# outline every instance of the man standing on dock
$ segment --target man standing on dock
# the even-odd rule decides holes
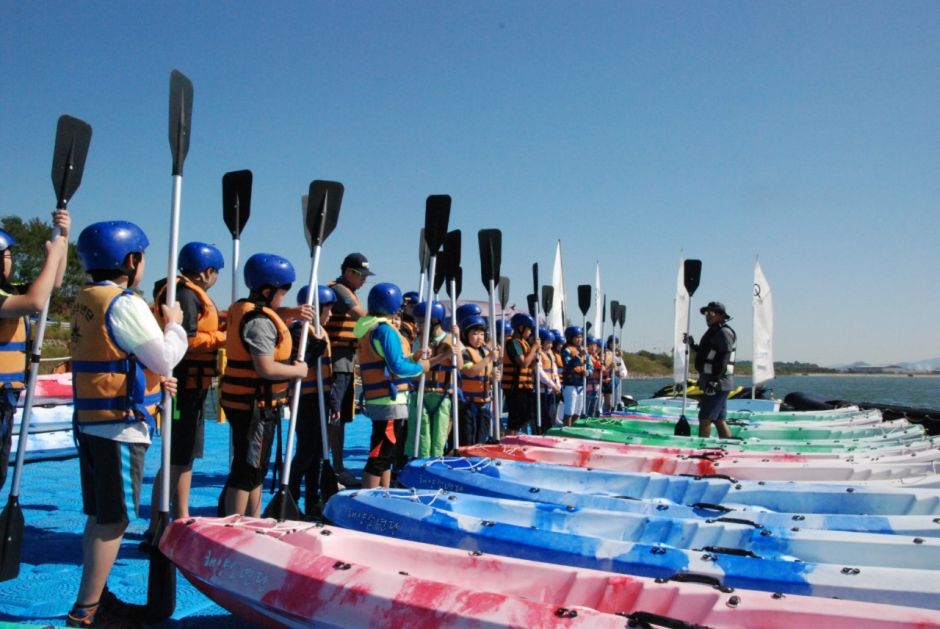
[[[720,438],[731,438],[731,433],[726,420],[727,395],[734,387],[734,380],[733,376],[736,345],[736,333],[726,324],[732,318],[727,315],[725,307],[721,302],[711,301],[699,311],[705,316],[708,329],[697,346],[689,337],[690,348],[696,352],[695,367],[699,374],[699,385],[705,394],[699,403],[699,437],[708,437],[711,433],[711,426],[714,421]]]

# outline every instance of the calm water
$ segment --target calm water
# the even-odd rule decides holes
[[[767,385],[776,399],[783,399],[787,393],[797,391],[816,394],[828,399],[837,399],[853,401],[891,404],[940,409],[940,377],[924,376],[907,377],[901,376],[867,376],[795,376],[779,377]],[[672,381],[667,379],[649,380],[628,380],[623,391],[638,399],[649,396]],[[736,378],[736,385],[750,387],[750,378]]]

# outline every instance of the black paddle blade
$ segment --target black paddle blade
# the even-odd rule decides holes
[[[613,300],[615,301],[611,301],[610,308],[610,315],[612,326],[617,326],[619,318],[619,301]]]
[[[460,267],[461,257],[461,234],[460,230],[455,230],[450,232],[446,235],[443,247],[443,256],[445,275],[448,281],[455,277]]]
[[[604,295],[603,298],[603,303],[601,311],[602,324],[606,322],[607,300],[606,295]]]
[[[437,254],[443,244],[447,233],[452,200],[449,195],[430,195],[427,199],[425,221],[424,236],[431,255]]]
[[[534,294],[528,294],[527,297],[528,312],[534,319],[536,316],[538,299],[538,295]]]
[[[251,170],[242,170],[225,173],[222,178],[223,208],[223,219],[233,238],[238,239],[249,218],[251,203],[253,176]]]
[[[190,142],[193,95],[193,86],[191,81],[179,71],[174,69],[171,73],[170,82],[169,123],[169,139],[171,151],[173,158],[173,174],[182,176],[184,162],[188,153]]]
[[[18,501],[18,496],[10,495],[6,506],[0,515],[0,533],[2,537],[0,541],[0,583],[17,578],[20,572],[21,556],[25,523],[23,513]]]
[[[619,325],[621,329],[624,327],[627,310],[627,306],[622,304],[621,303],[619,313]]]
[[[508,277],[500,276],[498,283],[498,297],[502,311],[504,310],[509,300],[510,281]]]
[[[459,297],[462,291],[462,268],[458,267],[455,274],[454,278],[455,290],[455,294],[451,294],[451,285],[449,281],[448,282],[446,288],[448,296],[455,300],[459,299]]]
[[[435,267],[435,275],[433,283],[433,293],[438,294],[441,288],[444,284],[446,279],[444,265],[442,264],[437,264]],[[430,296],[428,299],[429,303],[432,300]]]
[[[591,295],[592,287],[589,285],[578,285],[578,300],[579,308],[585,317],[591,306]]]
[[[344,185],[338,182],[315,180],[309,185],[307,211],[304,217],[305,230],[311,235],[308,241],[312,252],[314,247],[323,244],[335,228],[337,224],[344,191]]]
[[[684,285],[690,296],[693,296],[699,285],[701,277],[702,262],[699,260],[689,259],[684,261]]]
[[[159,512],[150,555],[147,597],[147,622],[152,625],[166,620],[174,613],[176,606],[176,567],[162,552],[159,548],[159,542],[168,524],[169,517],[167,512]]]
[[[533,291],[537,296],[539,291],[538,272],[538,263],[533,263]]]
[[[51,175],[52,182],[57,196],[57,208],[66,208],[69,201],[80,185],[92,134],[92,128],[88,123],[67,115],[62,115],[58,121]]]
[[[590,332],[591,328],[593,327],[593,323],[591,321],[587,321],[585,325],[585,332]]]
[[[302,515],[296,503],[287,488],[282,485],[278,491],[268,504],[263,513],[263,518],[272,518],[276,519],[280,522],[287,520],[297,521],[302,520]]]
[[[689,423],[683,415],[676,424],[674,430],[674,436],[683,436],[687,437],[691,436],[691,427]]]
[[[419,247],[419,259],[420,269],[423,273],[428,270],[430,261],[430,252],[424,237],[425,231],[423,227],[420,232]]]
[[[486,229],[478,231],[478,237],[480,252],[482,279],[484,287],[488,288],[491,280],[494,284],[500,281],[501,251],[501,231],[497,229]]]
[[[333,496],[339,492],[339,485],[337,476],[328,459],[322,459],[320,473],[319,484],[321,499],[324,504]]]
[[[549,285],[542,285],[542,307],[543,311],[547,316],[551,311],[553,306],[554,292],[554,287]]]

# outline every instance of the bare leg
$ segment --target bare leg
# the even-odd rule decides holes
[[[122,523],[99,525],[95,516],[89,516],[87,520],[83,535],[83,567],[81,580],[76,602],[77,606],[89,606],[98,603],[107,581],[108,576],[117,557],[124,532],[128,524]]]
[[[262,490],[263,486],[259,486],[249,491],[245,515],[250,517],[259,518],[261,514]]]
[[[726,420],[722,419],[715,422],[719,437],[725,439],[731,438],[731,432]]]
[[[189,518],[189,501],[192,477],[192,463],[185,465],[171,465],[171,479],[172,485],[175,489],[173,500],[174,504],[174,518]]]
[[[699,418],[699,427],[698,436],[703,438],[710,437],[711,433],[711,426],[712,422],[711,420],[703,419]]]
[[[373,475],[367,472],[363,472],[362,477],[362,489],[373,489],[379,487],[381,484],[382,477]]]
[[[249,492],[229,487],[226,492],[225,501],[225,511],[226,515],[246,515],[246,511],[248,503]]]

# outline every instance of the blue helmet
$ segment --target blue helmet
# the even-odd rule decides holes
[[[402,305],[403,297],[399,287],[391,283],[379,283],[372,287],[369,293],[367,301],[368,312],[373,315],[393,315],[399,311]]]
[[[502,326],[504,332],[506,336],[511,336],[513,331],[512,326],[509,320],[502,319],[497,322],[497,332],[499,332],[499,326]]]
[[[279,288],[292,284],[296,278],[295,272],[291,263],[283,257],[272,254],[260,253],[252,256],[248,259],[244,267],[244,278],[247,286],[251,291],[256,291],[268,286]]]
[[[559,342],[565,342],[565,337],[561,331],[557,329],[551,329],[550,331],[554,337],[554,342],[558,343]]]
[[[564,338],[569,341],[579,335],[584,336],[584,329],[580,326],[570,326],[565,329]]]
[[[334,291],[329,287],[322,285],[318,285],[318,296],[320,306],[333,303],[337,300]],[[309,294],[309,285],[305,285],[298,291],[297,300],[298,305],[306,305]]]
[[[11,234],[5,230],[0,229],[0,251],[4,251],[10,247],[17,244],[15,240]]]
[[[464,318],[475,315],[478,316],[482,315],[482,309],[477,304],[471,303],[467,303],[456,308],[456,319],[459,325]]]
[[[128,254],[136,252],[144,252],[148,245],[149,241],[143,231],[136,225],[127,221],[106,221],[92,224],[85,228],[79,236],[77,243],[77,249],[84,271],[121,269]]]
[[[546,328],[540,327],[538,329],[538,333],[540,341],[549,340],[553,342],[554,340],[554,334]]]
[[[224,267],[224,259],[222,253],[215,246],[200,242],[190,242],[181,248],[178,258],[178,266],[181,271],[188,271],[194,273],[203,273],[206,269],[211,268],[218,271]]]
[[[600,345],[600,339],[592,335],[588,335],[587,338],[587,344],[589,345],[591,344]]]
[[[619,339],[620,338],[615,335],[610,335],[607,340],[607,345],[608,347],[612,347],[614,343],[618,344],[619,346]]]
[[[418,292],[414,291],[410,291],[403,294],[403,303],[409,303],[407,302],[417,303],[419,300],[419,296]]]
[[[440,322],[444,322],[446,316],[446,312],[443,304],[438,301],[433,301],[431,304],[431,320],[436,320]],[[414,309],[413,314],[416,319],[425,319],[427,314],[428,302],[424,301],[419,303]]]
[[[527,327],[530,328],[534,328],[535,324],[534,319],[529,315],[525,313],[517,313],[511,317],[510,324],[513,331],[521,332],[523,328]]]
[[[472,329],[479,328],[485,331],[487,328],[486,322],[484,318],[478,315],[469,315],[461,320],[459,324],[461,331],[465,334],[469,333]]]

